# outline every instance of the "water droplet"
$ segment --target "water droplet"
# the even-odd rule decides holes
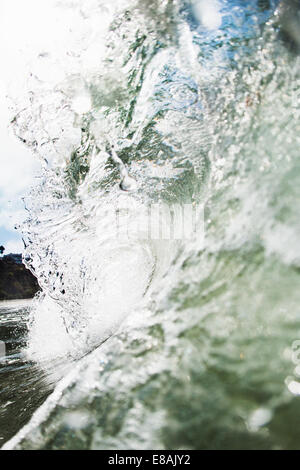
[[[120,189],[122,189],[124,191],[133,191],[137,189],[137,183],[134,178],[128,176],[124,178],[123,179],[120,183]]]
[[[248,423],[250,430],[255,431],[257,431],[259,428],[264,426],[270,422],[272,418],[272,412],[270,409],[264,408],[257,408],[251,415]]]

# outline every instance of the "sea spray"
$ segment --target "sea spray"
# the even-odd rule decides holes
[[[65,376],[35,416],[5,448],[175,449],[180,448],[299,448],[299,370],[293,360],[293,345],[299,335],[299,144],[299,58],[282,42],[280,16],[275,10],[278,2],[214,2],[214,9],[206,11],[204,2],[141,1],[76,2],[57,6],[59,12],[74,20],[74,29],[60,48],[45,50],[33,60],[34,71],[29,80],[29,93],[16,103],[15,131],[46,163],[40,184],[26,202],[30,215],[25,227],[27,264],[37,275],[44,291],[32,313],[27,354],[45,370],[54,357],[77,362],[74,370]],[[150,205],[204,205],[205,243],[190,238],[178,240],[145,240],[142,236],[120,241],[115,235],[115,211],[123,200],[127,202],[129,224]],[[119,188],[125,172],[137,183],[131,192]],[[49,80],[43,71],[53,71]]]

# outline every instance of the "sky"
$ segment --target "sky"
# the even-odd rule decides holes
[[[15,225],[22,222],[26,218],[26,214],[22,198],[33,184],[35,176],[38,170],[38,164],[34,155],[22,144],[17,140],[9,126],[9,119],[8,102],[6,98],[6,83],[0,76],[0,141],[1,141],[0,154],[0,244],[4,245],[6,254],[13,252],[21,252],[23,248],[23,244],[21,238],[21,234],[14,229]]]
[[[22,57],[22,49],[26,43],[26,38],[30,37],[24,28],[28,28],[28,33],[30,25],[25,20],[23,30],[20,25],[24,18],[22,7],[26,2],[22,0],[0,0],[0,62],[1,66],[0,79],[0,139],[1,143],[0,152],[0,245],[5,246],[5,253],[20,253],[23,249],[21,233],[14,229],[15,225],[21,223],[27,217],[22,198],[33,184],[39,168],[37,157],[15,137],[10,126],[10,102],[7,96],[11,94],[12,82],[21,94],[26,72],[24,56]]]

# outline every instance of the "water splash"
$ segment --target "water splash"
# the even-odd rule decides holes
[[[40,183],[27,201],[30,217],[25,226],[27,245],[26,264],[37,274],[44,293],[33,312],[28,355],[47,367],[47,359],[58,356],[78,358],[76,369],[59,384],[54,393],[25,428],[5,447],[38,448],[238,448],[295,448],[299,446],[298,426],[299,404],[294,385],[296,372],[289,350],[299,331],[299,192],[298,117],[299,58],[287,50],[278,33],[282,30],[280,10],[273,15],[277,2],[214,2],[216,9],[202,12],[203,2],[174,1],[144,2],[72,2],[72,17],[76,18],[76,27],[64,47],[38,55],[34,62],[37,71],[29,80],[30,93],[18,103],[14,121],[16,133],[47,162]],[[205,247],[190,242],[116,241],[111,208],[125,200],[132,220],[150,203],[205,203],[206,222]],[[53,70],[50,80],[41,72]],[[105,15],[101,32],[97,22]],[[67,5],[57,7],[69,15]]]

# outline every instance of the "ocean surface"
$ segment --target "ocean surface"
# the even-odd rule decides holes
[[[37,391],[39,380],[41,376],[39,369],[32,363],[23,357],[22,351],[26,344],[28,330],[27,325],[31,303],[31,300],[22,300],[18,301],[4,301],[0,302],[0,445],[15,434],[30,418],[34,409],[40,406],[47,396],[46,386],[41,383]],[[5,349],[1,347],[5,344]]]
[[[26,87],[11,93],[13,132],[41,159],[43,172],[25,202],[29,217],[21,227],[26,246],[24,257],[27,266],[38,278],[42,291],[30,304],[1,304],[0,309],[0,340],[7,343],[7,354],[0,367],[0,439],[4,449],[300,449],[300,222],[299,215],[300,203],[300,62],[294,25],[298,15],[286,16],[283,5],[276,1],[126,0],[76,0],[60,2],[49,0],[50,39],[28,49]],[[176,219],[168,217],[166,207],[204,207],[204,237],[144,237],[149,208],[161,206],[165,229]],[[116,218],[125,213],[126,237],[118,237]]]

